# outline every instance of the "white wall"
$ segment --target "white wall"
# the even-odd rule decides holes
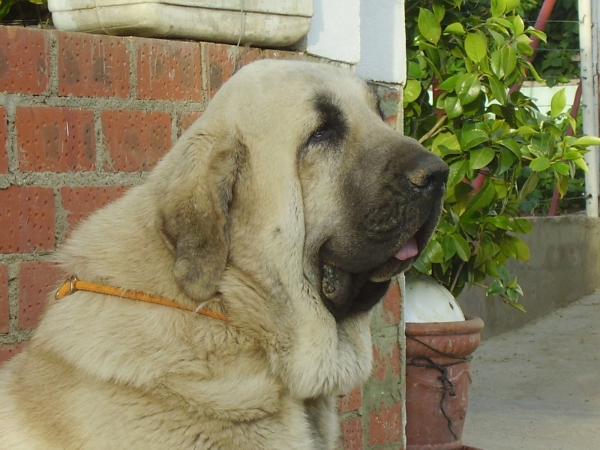
[[[307,51],[312,54],[355,65],[358,74],[366,79],[388,83],[403,84],[406,78],[404,15],[404,0],[314,0],[314,13],[309,33],[307,37]]]

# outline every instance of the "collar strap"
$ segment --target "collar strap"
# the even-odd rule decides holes
[[[165,298],[149,295],[141,292],[129,291],[120,288],[78,280],[76,276],[73,276],[68,279],[60,286],[55,295],[55,299],[61,299],[78,291],[85,291],[131,299],[151,303],[172,307],[196,313],[227,322],[231,321],[227,315],[218,313],[206,308],[201,305],[195,309]]]

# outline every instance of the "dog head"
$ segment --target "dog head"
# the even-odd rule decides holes
[[[282,61],[263,61],[246,66],[222,87],[200,119],[185,134],[161,167],[160,200],[160,232],[174,255],[174,274],[183,291],[200,302],[219,290],[220,278],[227,265],[235,266],[261,283],[265,291],[284,294],[301,280],[307,283],[330,313],[339,321],[354,314],[367,311],[383,296],[391,278],[408,268],[424,248],[439,218],[448,168],[444,162],[411,139],[400,135],[382,121],[375,96],[365,83],[346,70],[320,64]]]

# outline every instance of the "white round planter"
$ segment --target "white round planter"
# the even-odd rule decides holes
[[[460,307],[450,292],[430,277],[420,276],[419,278],[406,281],[404,300],[404,308],[405,322],[412,323],[451,322],[464,321],[465,317]]]

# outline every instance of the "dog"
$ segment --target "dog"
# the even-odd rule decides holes
[[[23,352],[4,365],[0,374],[0,448],[4,450],[135,449],[334,449],[338,439],[336,397],[368,379],[372,365],[370,311],[385,293],[391,279],[408,268],[424,248],[439,219],[448,169],[445,163],[414,140],[392,130],[382,120],[373,91],[348,70],[314,62],[262,61],[247,65],[223,85],[201,117],[183,135],[141,185],[131,188],[124,196],[95,213],[74,230],[57,254],[65,274],[78,276],[62,286],[57,299],[52,298],[33,337]],[[160,305],[118,294],[128,293],[166,300]],[[79,287],[86,283],[103,287],[97,293]]]

